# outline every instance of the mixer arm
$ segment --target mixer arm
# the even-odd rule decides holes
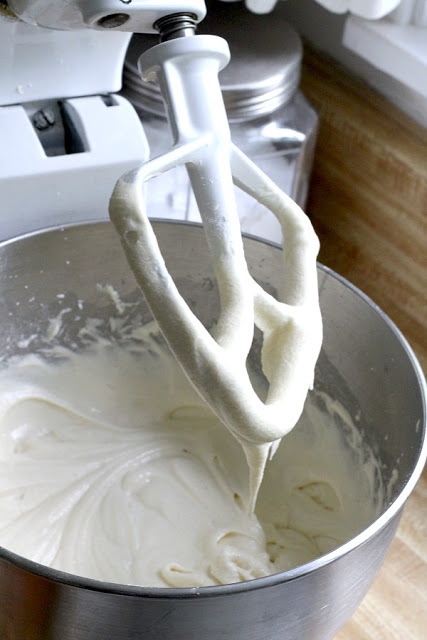
[[[177,14],[190,16],[196,24],[203,19],[206,13],[205,5],[203,0],[6,0],[12,12],[25,22],[56,30],[76,30],[89,28],[98,30],[121,31],[140,33],[157,33],[156,23],[166,17]]]

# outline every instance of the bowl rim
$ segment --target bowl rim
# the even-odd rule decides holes
[[[387,314],[367,295],[351,282],[328,267],[318,262],[317,268],[326,275],[339,281],[379,315],[398,340],[407,356],[416,376],[421,396],[423,413],[422,441],[417,462],[400,493],[371,524],[352,538],[333,550],[313,560],[286,571],[247,581],[229,584],[200,587],[173,588],[169,587],[150,587],[109,582],[76,575],[55,569],[26,558],[0,546],[0,562],[5,562],[17,568],[53,582],[80,589],[113,595],[157,599],[181,599],[222,596],[226,594],[237,594],[270,587],[301,578],[330,564],[362,545],[381,530],[394,518],[399,515],[420,477],[427,459],[427,386],[425,377],[420,364],[412,348],[400,330]],[[1,241],[0,248],[25,240],[56,232],[66,233],[74,227],[112,226],[108,219],[64,224],[44,228]],[[151,223],[171,226],[180,225],[194,227],[202,227],[201,223],[169,219],[160,219],[152,218]],[[280,245],[251,234],[243,233],[244,238],[256,241],[280,250]]]

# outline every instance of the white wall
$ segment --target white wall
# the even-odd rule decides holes
[[[312,0],[282,0],[280,9],[291,23],[295,26],[302,36],[318,48],[338,60],[356,75],[363,79],[418,122],[427,127],[427,65],[419,76],[419,88],[410,87],[400,79],[395,78],[381,70],[382,62],[390,62],[389,54],[380,55],[380,49],[383,44],[378,39],[378,54],[373,64],[351,51],[342,44],[345,25],[348,16],[330,13]],[[427,44],[427,29],[423,28],[423,41]],[[404,65],[403,53],[399,57],[399,51],[394,51]],[[398,29],[400,25],[393,25],[393,28]],[[356,26],[361,24],[356,18]],[[416,30],[422,27],[410,27]],[[412,64],[409,58],[407,64]],[[367,47],[362,50],[366,53]],[[356,49],[358,43],[356,37]],[[363,41],[359,40],[362,46]]]

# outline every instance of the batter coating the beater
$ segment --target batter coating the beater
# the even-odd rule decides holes
[[[162,332],[175,356],[198,393],[242,445],[250,467],[251,491],[249,510],[253,511],[269,451],[273,453],[280,439],[293,428],[301,415],[308,389],[312,387],[315,364],[321,347],[322,329],[317,287],[316,258],[319,244],[310,222],[300,208],[271,183],[261,198],[274,209],[282,225],[284,240],[283,258],[284,262],[282,303],[268,294],[251,278],[244,259],[242,240],[226,228],[220,230],[225,247],[223,256],[212,261],[225,308],[220,317],[213,336],[192,313],[181,296],[166,268],[153,231],[144,210],[142,187],[144,168],[119,181],[110,203],[110,214],[119,234],[130,265]],[[246,367],[246,359],[253,339],[254,323],[263,331],[262,367],[270,386],[266,401],[262,401],[252,387]],[[236,151],[236,160],[241,159]]]
[[[312,386],[315,366],[322,342],[322,327],[318,296],[316,257],[319,249],[318,239],[308,218],[300,208],[232,144],[217,72],[230,60],[227,42],[215,36],[192,36],[168,41],[150,49],[141,56],[138,66],[144,80],[159,80],[175,141],[170,151],[122,177],[116,185],[110,201],[110,216],[117,230],[130,266],[165,339],[194,388],[243,447],[250,469],[250,489],[249,512],[253,511],[268,456],[273,454],[280,439],[294,427],[302,412],[308,389]],[[201,216],[219,292],[220,310],[214,333],[210,333],[193,314],[179,293],[166,267],[145,209],[143,193],[146,181],[183,162],[186,166]],[[233,182],[273,212],[281,224],[283,235],[283,285],[279,301],[265,292],[250,276],[245,258]],[[255,325],[263,332],[262,367],[269,384],[267,397],[262,401],[252,387],[246,367],[247,356],[252,345]]]

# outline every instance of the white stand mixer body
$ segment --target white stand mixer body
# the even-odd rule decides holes
[[[148,156],[148,145],[140,122],[132,106],[119,96],[103,99],[121,88],[121,72],[130,34],[114,32],[105,33],[89,30],[60,32],[0,17],[0,240],[45,227],[64,223],[106,218],[108,214],[108,198],[118,177],[124,172],[146,160]],[[59,104],[67,111],[71,135],[78,135],[80,142],[79,152],[50,155],[43,147],[31,118],[37,110]]]
[[[64,0],[10,0],[9,6],[19,19],[7,14],[0,14],[0,203],[0,240],[42,228],[64,223],[107,218],[109,197],[116,181],[122,174],[147,160],[149,152],[143,128],[132,106],[124,98],[110,94],[120,90],[123,61],[132,31],[155,32],[153,22],[166,15],[184,11],[193,13],[200,20],[205,16],[205,5],[200,0],[156,2],[140,0],[125,4],[117,0]],[[46,149],[41,141],[47,137],[40,133],[34,121],[38,114],[48,112],[46,129],[56,127],[65,141],[63,151]],[[111,15],[127,15],[126,26],[113,29],[98,25]]]

